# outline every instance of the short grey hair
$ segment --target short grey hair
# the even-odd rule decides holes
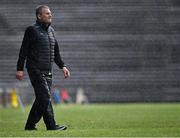
[[[47,8],[45,9],[49,9],[49,7],[45,5],[40,5],[36,7],[36,17],[37,19],[38,15],[42,13],[42,9]]]

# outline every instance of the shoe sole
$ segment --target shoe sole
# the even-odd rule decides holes
[[[57,129],[46,129],[51,131],[55,130],[53,131],[57,130],[61,130],[59,131],[64,130],[66,130],[68,128],[64,126],[64,127]]]

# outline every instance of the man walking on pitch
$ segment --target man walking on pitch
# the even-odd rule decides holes
[[[24,64],[26,60],[26,66],[29,77],[32,85],[34,89],[36,98],[31,109],[25,126],[25,130],[36,130],[36,125],[42,117],[46,126],[47,130],[64,130],[68,127],[64,126],[57,125],[54,119],[54,115],[50,95],[52,80],[52,72],[53,60],[57,64],[60,69],[63,69],[64,77],[67,78],[70,76],[70,72],[69,72],[61,58],[59,51],[59,47],[57,41],[55,37],[53,28],[51,26],[52,19],[52,15],[49,6],[41,5],[36,8],[36,16],[37,20],[35,24],[31,26],[27,27],[24,36],[19,55],[19,58],[17,64],[17,68],[16,77],[18,80],[22,80],[24,75],[23,68],[24,70]]]

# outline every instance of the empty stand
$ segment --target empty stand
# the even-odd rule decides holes
[[[0,18],[1,16],[0,31],[0,83],[0,87],[20,87],[19,83],[15,78],[16,64],[19,50],[25,28],[35,22],[35,7],[40,4],[47,4],[51,8],[54,17],[52,26],[53,25],[56,31],[56,36],[60,46],[61,54],[65,62],[71,71],[71,78],[66,80],[63,79],[62,71],[58,69],[56,65],[54,67],[54,87],[65,88],[69,91],[74,101],[77,88],[82,87],[88,97],[90,102],[153,102],[180,101],[180,75],[179,71],[180,67],[180,51],[179,46],[180,42],[179,35],[179,15],[180,13],[178,0],[84,0],[39,0],[39,2],[18,0],[14,1],[8,0],[0,0]],[[27,75],[22,83],[29,84],[22,87],[31,87]],[[32,94],[32,89],[23,89],[24,93],[22,95]]]

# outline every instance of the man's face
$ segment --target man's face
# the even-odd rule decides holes
[[[42,13],[38,15],[38,19],[42,22],[48,24],[50,24],[52,21],[52,15],[50,9],[46,8],[43,8],[41,12]]]

